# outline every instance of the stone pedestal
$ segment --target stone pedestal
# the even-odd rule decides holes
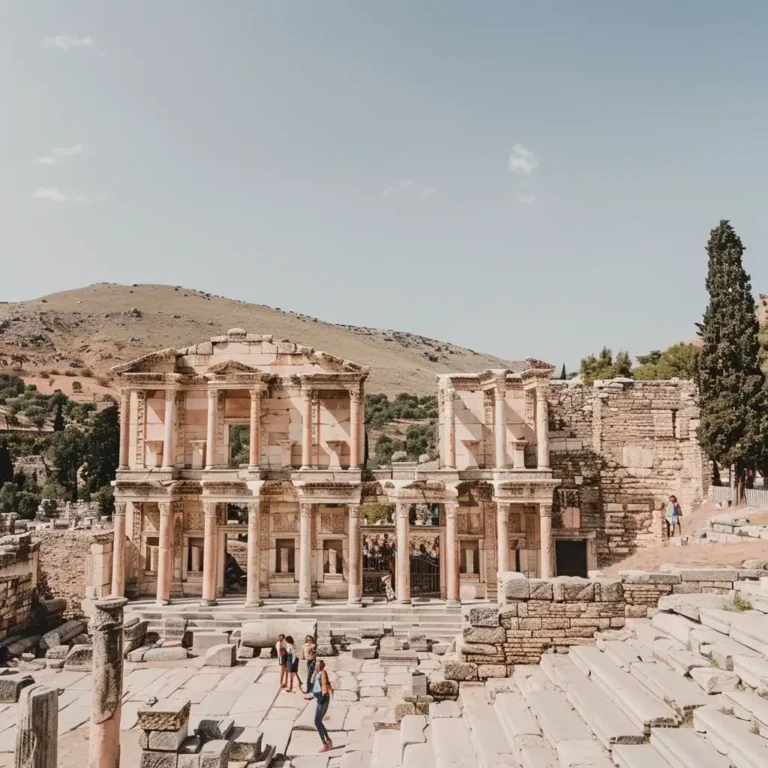
[[[37,684],[23,689],[19,700],[16,738],[15,761],[15,768],[57,768],[58,710],[58,694],[56,690],[45,685]]]
[[[93,637],[93,680],[89,745],[89,768],[119,768],[120,758],[120,726],[123,685],[123,608],[127,602],[126,598],[112,598],[94,602],[94,612],[90,624]]]

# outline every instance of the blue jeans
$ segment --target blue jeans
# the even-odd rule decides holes
[[[317,703],[314,724],[324,744],[331,741],[329,734],[323,723],[323,718],[327,712],[330,700],[330,694],[314,693]]]
[[[307,689],[308,691],[313,679],[316,662],[315,660],[307,660]]]

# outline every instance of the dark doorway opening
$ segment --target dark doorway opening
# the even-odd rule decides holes
[[[556,554],[556,572],[557,576],[574,576],[587,578],[587,544],[586,540],[555,540]]]

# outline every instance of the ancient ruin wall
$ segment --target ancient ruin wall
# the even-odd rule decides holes
[[[15,536],[7,536],[0,539],[0,640],[17,635],[25,629],[30,618],[33,593],[37,585],[38,549],[29,536],[23,534]]]
[[[677,495],[684,511],[691,511],[704,500],[710,481],[708,463],[695,438],[699,419],[695,385],[689,381],[640,381],[619,379],[595,383],[592,387],[553,382],[550,398],[551,462],[555,476],[563,481],[556,498],[556,511],[568,508],[578,508],[582,532],[595,531],[598,562],[601,566],[625,557],[637,548],[660,543],[665,535],[664,510],[669,494]]]

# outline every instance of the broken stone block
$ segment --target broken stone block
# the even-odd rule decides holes
[[[445,642],[437,642],[432,644],[432,652],[436,654],[441,656],[445,654],[448,650],[449,644]]]
[[[225,718],[220,718],[204,719],[200,721],[196,729],[196,733],[203,741],[214,740],[221,740],[226,739],[234,726],[234,719],[227,717]]]
[[[178,731],[187,728],[191,703],[189,699],[176,697],[158,700],[155,704],[139,708],[137,715],[137,724],[139,728],[149,731]]]
[[[470,608],[468,615],[469,624],[473,627],[499,627],[499,610],[498,606],[477,606]]]
[[[225,667],[231,667],[235,664],[236,646],[228,644],[211,646],[205,653],[204,666]]]
[[[123,627],[123,651],[124,655],[140,647],[144,644],[149,621],[145,620],[140,620],[136,617],[137,620],[128,625]]]
[[[398,724],[405,717],[416,714],[416,707],[415,702],[407,702],[403,701],[396,704],[394,709],[395,719]]]
[[[503,627],[486,628],[478,627],[465,627],[463,631],[463,638],[464,642],[470,644],[474,643],[487,644],[491,645],[505,643],[507,638],[506,631]]]
[[[259,650],[259,659],[270,659],[272,652],[272,648],[264,647]]]
[[[353,644],[350,648],[352,654],[352,658],[359,659],[374,659],[376,654],[376,647],[372,645],[360,643],[361,644]]]
[[[197,655],[202,655],[209,649],[215,646],[226,644],[229,642],[229,634],[225,632],[204,630],[196,630],[193,634],[192,651]]]
[[[135,663],[144,661],[144,657],[146,653],[154,648],[154,646],[150,644],[145,644],[138,648],[125,654],[126,659],[131,662]]]
[[[186,648],[180,647],[165,647],[163,648],[152,648],[144,652],[141,660],[146,662],[153,661],[174,661],[186,659],[188,656]]]
[[[235,727],[230,733],[228,737],[230,744],[229,761],[250,761],[257,760],[261,753],[262,740],[263,736],[261,731],[254,727]]]
[[[80,644],[71,646],[66,657],[64,666],[68,669],[81,670],[90,670],[92,667],[93,651],[93,646],[89,644],[87,645]]]
[[[527,600],[530,596],[529,581],[523,574],[516,572],[502,572],[498,574],[498,597],[501,602],[511,601],[524,599]]]
[[[47,650],[45,656],[46,659],[65,659],[69,652],[70,648],[66,645],[58,645],[60,646],[55,646]]]
[[[229,753],[231,746],[229,741],[223,740],[215,740],[207,742],[203,745],[199,754],[200,760],[200,768],[228,768]]]
[[[40,645],[41,649],[46,650],[52,647],[64,644],[81,634],[84,633],[87,627],[85,622],[80,620],[70,620],[43,635],[40,640]]]
[[[31,675],[21,675],[15,672],[0,675],[0,704],[11,703],[17,703],[22,690],[27,687],[33,685],[35,681]]]
[[[739,676],[734,673],[719,669],[702,667],[690,669],[690,677],[697,682],[702,689],[708,694],[714,694],[721,693],[725,691],[732,691],[737,689],[740,681]]]
[[[177,731],[146,731],[141,735],[145,738],[140,741],[140,745],[145,748],[154,751],[173,752],[177,752],[181,745],[187,737],[187,726]]]
[[[464,681],[477,680],[477,664],[468,662],[450,661],[445,662],[443,672],[446,680]]]
[[[240,644],[238,647],[237,656],[238,659],[251,659],[255,657],[256,651],[254,648]]]
[[[141,757],[140,768],[177,768],[177,757],[176,753],[164,752],[142,751]]]

